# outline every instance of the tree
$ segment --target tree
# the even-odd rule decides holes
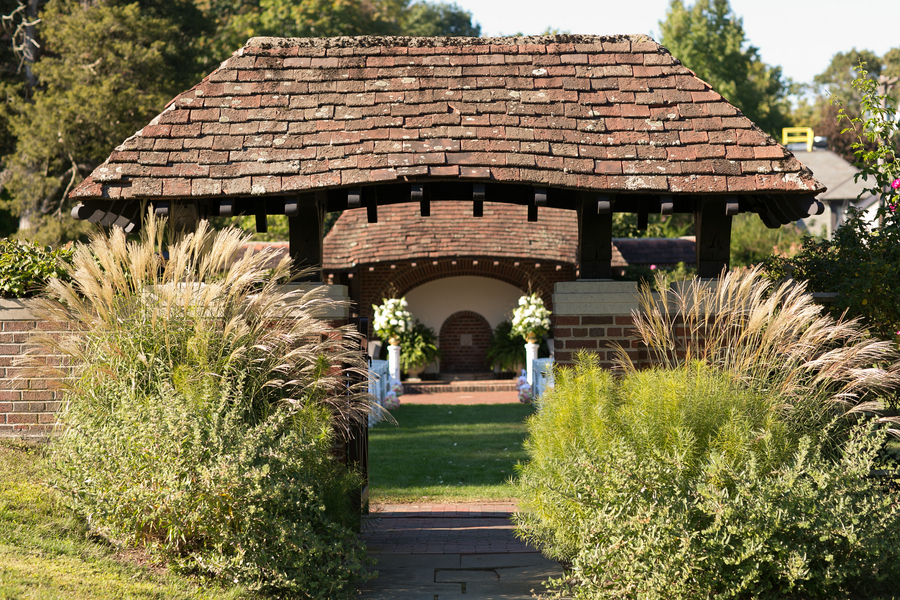
[[[410,5],[403,15],[401,22],[402,29],[405,35],[418,36],[438,36],[477,37],[481,35],[481,28],[479,24],[472,22],[472,15],[454,3],[437,2],[431,3],[421,1]]]
[[[787,98],[792,83],[783,79],[780,67],[772,67],[762,62],[756,47],[748,45],[741,19],[732,12],[728,0],[697,0],[690,9],[686,8],[683,0],[671,0],[665,21],[660,22],[662,42],[676,58],[693,71],[761,128],[771,135],[780,135],[781,128],[790,125],[790,108]]]
[[[814,128],[816,135],[827,137],[829,149],[839,154],[846,160],[853,162],[855,158],[854,144],[858,141],[854,133],[847,131],[838,118],[838,108],[834,103],[840,103],[850,118],[859,118],[858,108],[863,101],[863,93],[852,83],[857,77],[856,70],[861,63],[866,65],[867,78],[877,83],[881,77],[887,78],[900,76],[900,47],[889,50],[882,58],[868,50],[858,50],[854,48],[847,52],[835,54],[826,70],[814,77],[814,88],[816,95],[809,120],[805,123]],[[900,86],[885,90],[892,98],[895,103],[900,96]],[[870,150],[874,148],[872,142],[864,142]]]
[[[69,218],[68,192],[108,156],[113,148],[146,124],[170,98],[196,78],[194,54],[189,40],[198,21],[184,18],[194,10],[187,0],[153,3],[98,2],[85,4],[74,0],[50,0],[41,14],[42,59],[33,66],[38,81],[31,99],[11,95],[10,129],[16,140],[14,152],[4,162],[13,212],[19,216],[19,235],[52,244],[80,236],[86,226]]]

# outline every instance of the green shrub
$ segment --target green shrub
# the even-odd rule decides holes
[[[545,554],[571,564],[567,579],[550,582],[557,591],[578,598],[833,598],[846,593],[888,592],[900,571],[900,550],[893,542],[900,510],[879,481],[869,478],[877,453],[888,433],[871,422],[855,427],[838,458],[781,423],[776,400],[743,388],[727,377],[701,364],[631,373],[619,382],[584,355],[573,369],[560,369],[555,387],[542,399],[541,410],[528,420],[528,464],[518,466],[522,512],[517,515],[517,533],[540,547]]]
[[[127,242],[120,229],[75,249],[71,283],[53,279],[49,287],[50,299],[41,304],[48,319],[73,322],[72,336],[45,342],[71,360],[73,376],[52,448],[58,487],[98,533],[115,541],[148,546],[180,568],[241,583],[253,590],[311,598],[349,597],[352,579],[361,575],[364,550],[351,530],[359,510],[349,499],[358,479],[330,457],[336,432],[367,416],[366,396],[346,387],[341,368],[365,369],[349,328],[335,328],[316,316],[330,307],[320,288],[283,295],[276,286],[290,275],[290,259],[283,260],[269,276],[267,252],[238,258],[246,236],[235,230],[209,231],[205,225],[168,247],[168,260],[162,258],[164,226],[151,218],[138,242]]]
[[[7,239],[0,240],[0,296],[17,298],[31,296],[39,292],[46,284],[49,279],[56,277],[67,277],[66,265],[72,262],[72,249],[65,247],[54,249],[23,240]]]
[[[440,358],[441,354],[437,344],[437,335],[433,329],[416,320],[412,329],[400,335],[400,342],[402,350],[400,356],[400,367],[405,372],[417,368],[424,367]]]

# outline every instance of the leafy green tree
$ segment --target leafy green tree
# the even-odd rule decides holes
[[[662,42],[673,55],[737,107],[756,124],[771,135],[780,135],[781,128],[790,125],[790,108],[787,97],[791,89],[791,83],[783,78],[780,67],[769,66],[761,61],[757,48],[748,44],[741,19],[734,14],[727,0],[697,0],[690,8],[686,8],[683,0],[671,0],[665,21],[660,22]]]
[[[109,155],[111,149],[145,125],[170,98],[196,78],[194,53],[189,41],[198,22],[184,17],[193,10],[188,1],[133,3],[107,1],[84,4],[74,0],[50,0],[41,14],[42,59],[33,66],[38,84],[31,99],[10,95],[13,113],[10,117],[10,129],[16,140],[15,151],[4,161],[12,209],[19,218],[19,234],[50,245],[80,236],[86,226],[69,218],[70,204],[65,195]]]
[[[438,2],[432,3],[419,1],[409,6],[402,16],[401,24],[404,35],[419,36],[436,36],[477,37],[481,36],[481,26],[477,23],[473,23],[471,14],[454,3]]]
[[[830,307],[834,315],[847,314],[851,317],[859,317],[876,335],[900,343],[900,307],[897,303],[900,289],[900,156],[895,144],[900,132],[896,111],[892,101],[879,92],[877,84],[862,67],[857,67],[859,75],[851,84],[861,96],[861,104],[855,112],[866,117],[853,117],[849,109],[840,104],[839,117],[855,138],[853,146],[856,162],[861,168],[861,178],[868,183],[866,191],[882,197],[876,223],[867,222],[861,213],[851,209],[844,224],[835,233],[833,240],[806,240],[801,252],[792,259],[772,260],[767,267],[772,276],[781,277],[792,272],[794,278],[807,281],[810,290],[817,292],[837,292],[837,298]]]

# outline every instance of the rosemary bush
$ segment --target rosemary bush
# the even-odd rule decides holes
[[[163,260],[165,225],[150,217],[138,242],[128,242],[121,230],[95,236],[89,245],[76,247],[70,281],[52,280],[42,308],[47,319],[72,323],[72,335],[44,342],[70,359],[71,368],[67,400],[52,448],[58,487],[96,532],[118,543],[145,545],[180,568],[241,583],[252,589],[313,599],[350,596],[353,578],[361,576],[364,551],[351,529],[358,509],[349,502],[357,478],[329,456],[335,439],[354,419],[366,419],[368,404],[365,394],[347,388],[341,369],[365,369],[349,328],[335,328],[319,317],[330,302],[317,290],[284,294],[276,287],[291,275],[288,258],[271,271],[265,269],[268,253],[239,256],[247,236],[236,230],[210,231],[206,225],[168,245],[168,260]]]
[[[755,270],[728,274],[712,285],[699,281],[654,295],[646,289],[635,329],[659,366],[639,372],[622,350],[618,357],[620,377],[600,368],[594,355],[580,355],[574,368],[557,370],[555,387],[543,396],[539,411],[528,420],[528,462],[517,468],[522,512],[517,515],[517,532],[550,556],[571,564],[568,579],[551,582],[555,591],[578,598],[828,598],[889,593],[900,572],[900,551],[892,539],[900,521],[900,508],[884,481],[870,476],[889,437],[891,419],[879,418],[877,395],[898,387],[897,356],[890,343],[871,338],[854,322],[840,322],[823,315],[800,286],[772,286]]]

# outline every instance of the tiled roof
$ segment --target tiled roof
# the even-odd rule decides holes
[[[809,170],[653,40],[645,36],[544,36],[525,38],[416,38],[382,37],[303,39],[254,38],[195,87],[177,96],[157,118],[126,141],[70,194],[77,199],[187,199],[269,195],[424,178],[523,183],[561,188],[621,192],[810,194],[824,191]]]
[[[368,223],[365,208],[344,211],[324,239],[324,269],[344,269],[360,264],[405,260],[484,256],[575,263],[578,238],[576,211],[550,208],[542,209],[540,221],[532,223],[527,222],[527,206],[485,202],[482,218],[472,218],[472,203],[452,202],[434,202],[429,217],[420,217],[418,204],[398,204],[379,207],[378,223]]]

